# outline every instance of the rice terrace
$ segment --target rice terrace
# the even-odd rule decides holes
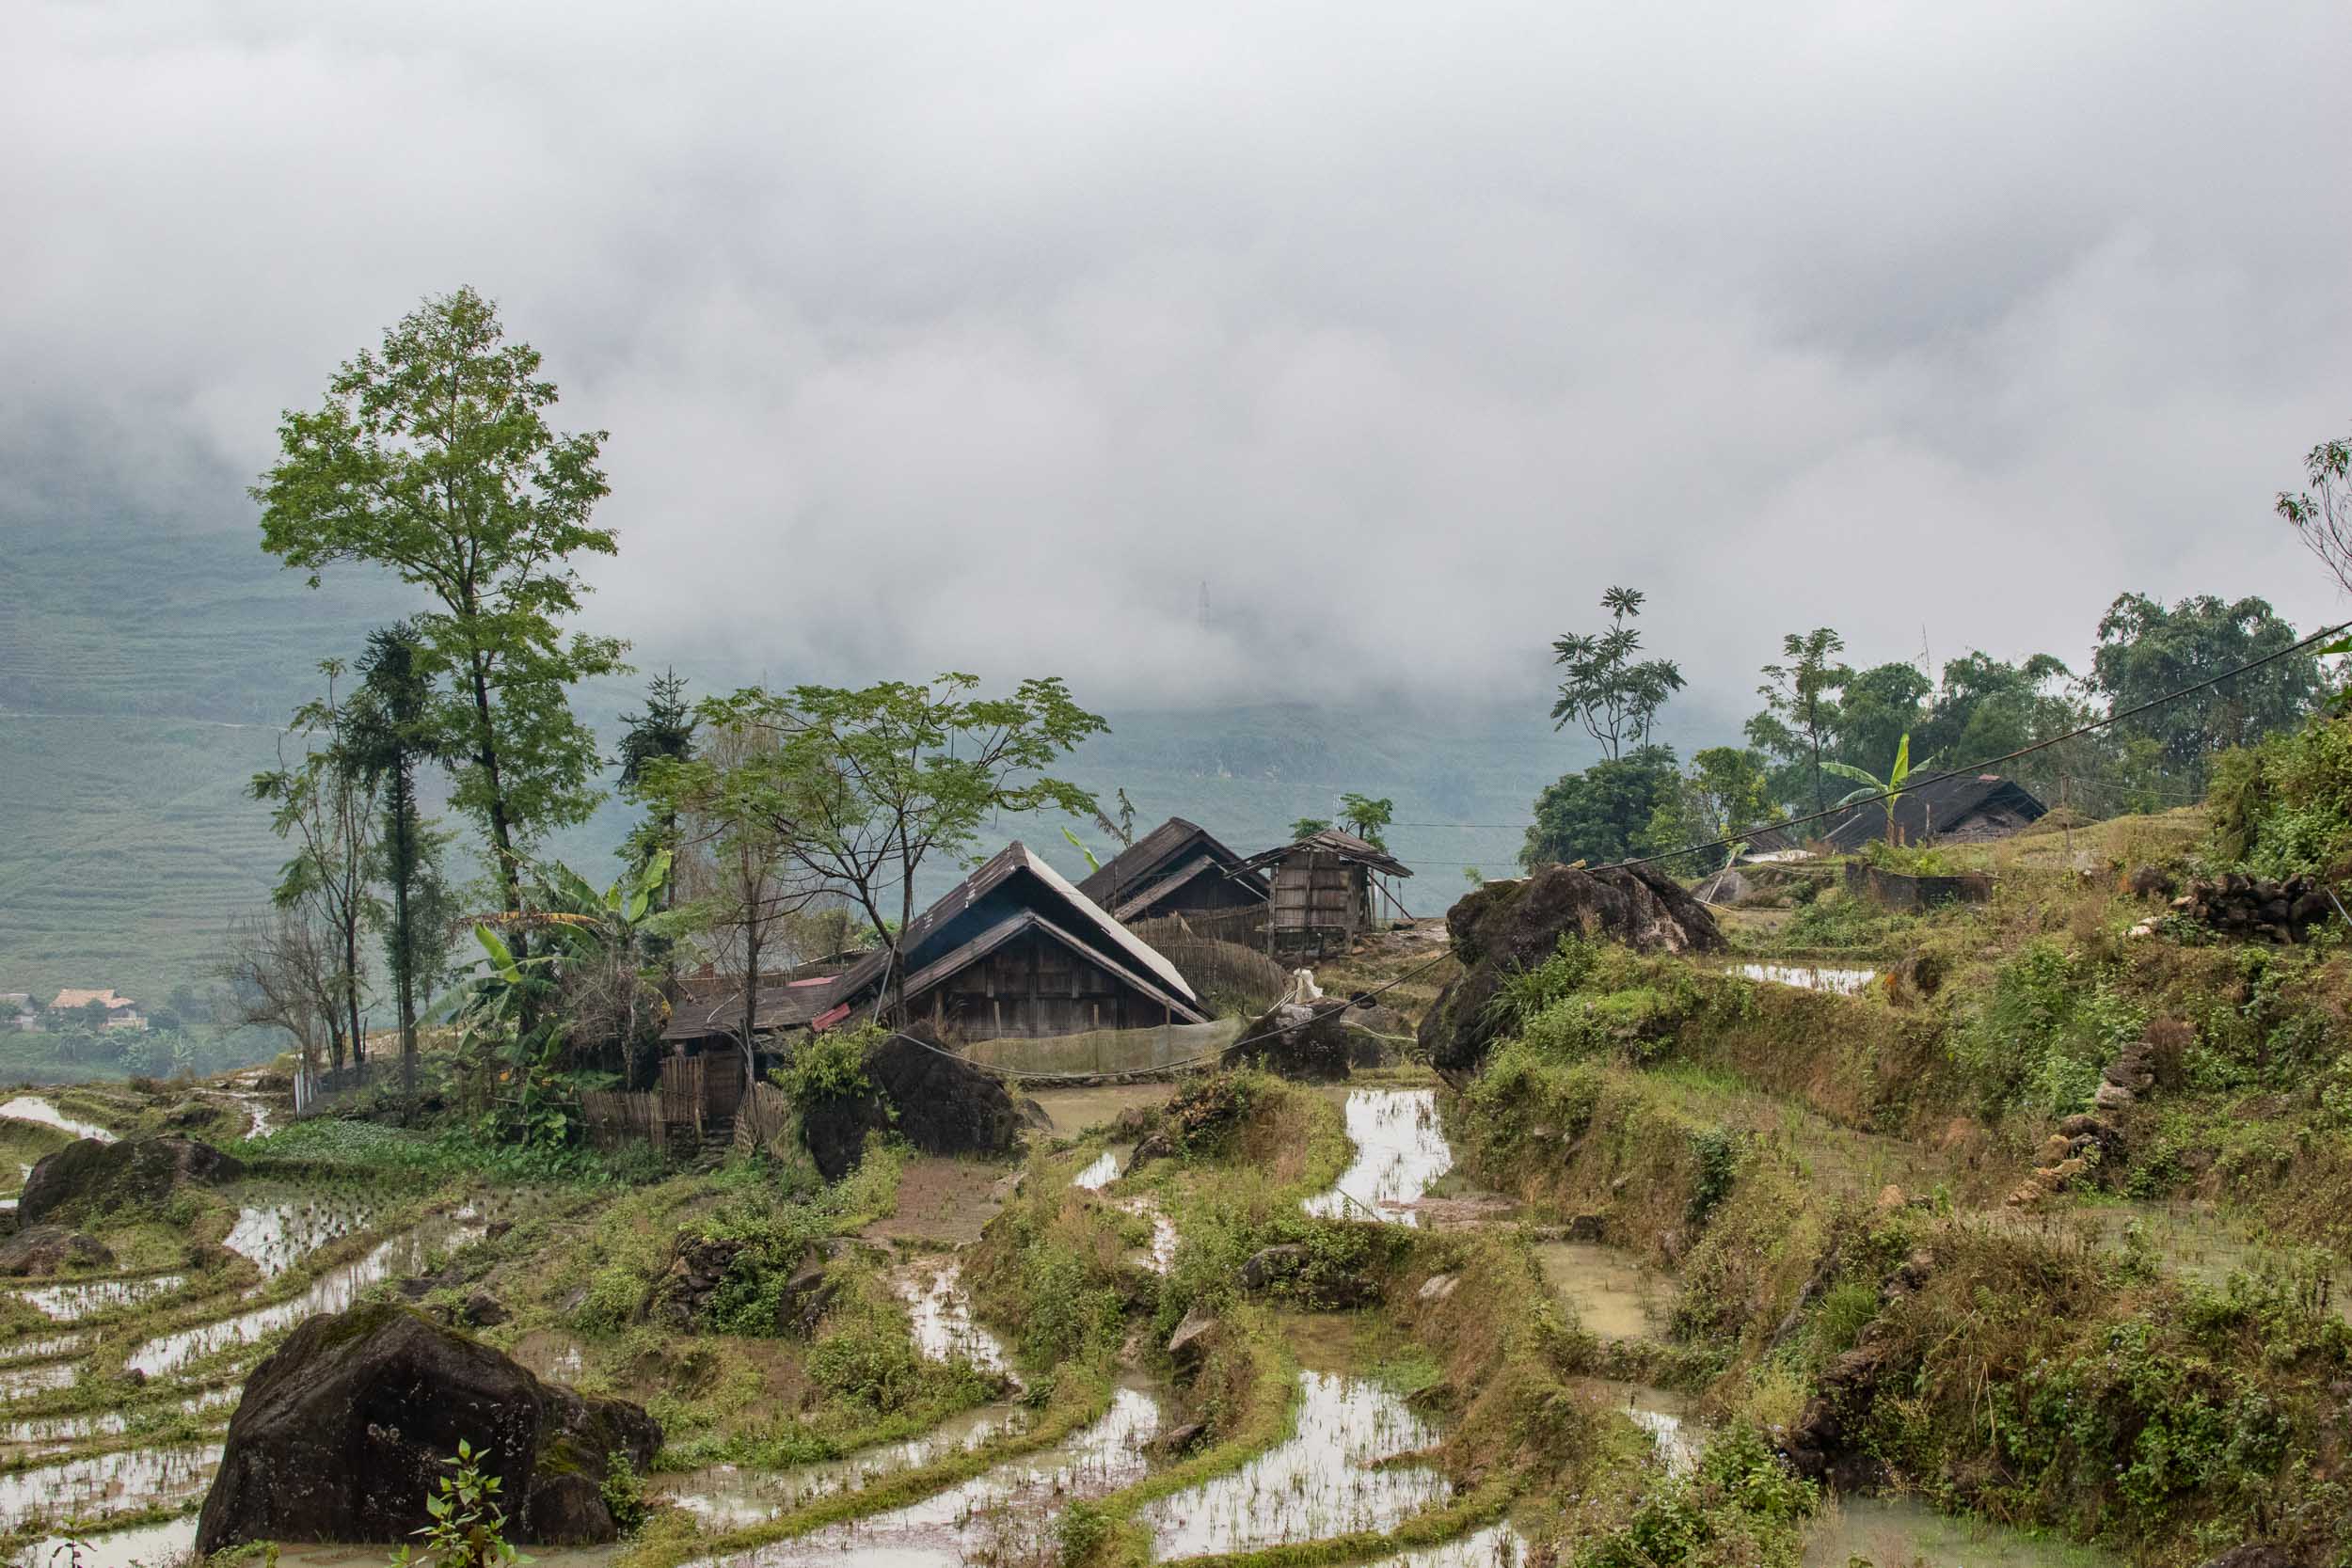
[[[2352,1568],[2352,486],[2342,205],[2299,153],[2344,146],[2342,98],[2277,88],[2352,41],[2342,11],[1779,15],[1245,8],[338,8],[32,4],[4,23],[29,215],[0,333],[24,366],[0,430],[0,1560],[44,1568]]]

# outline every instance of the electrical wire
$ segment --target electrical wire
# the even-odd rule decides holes
[[[1185,1068],[1221,1059],[1241,1048],[1279,1037],[1283,1031],[1278,1028],[1231,1041],[1213,1051],[1181,1060],[1132,1069],[1065,1072],[1028,1071],[979,1063],[902,1031],[893,1031],[893,1037],[902,1039],[942,1056],[1020,1083],[1046,1083],[1101,1079],[1107,1077],[1135,1078],[1174,1072]],[[1432,969],[1453,956],[1450,945],[1424,962],[1371,989],[1352,994],[1349,1005],[1358,1006]]]

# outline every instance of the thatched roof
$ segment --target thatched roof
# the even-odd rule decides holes
[[[1296,853],[1309,852],[1333,856],[1387,875],[1410,878],[1412,871],[1385,851],[1360,838],[1336,829],[1325,829],[1292,844],[1264,851],[1243,863],[1251,869],[1260,869],[1279,863]]]

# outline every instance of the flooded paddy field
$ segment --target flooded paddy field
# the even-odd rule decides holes
[[[1422,1198],[1454,1164],[1454,1154],[1440,1125],[1435,1089],[1351,1089],[1344,1092],[1343,1112],[1347,1135],[1356,1155],[1332,1190],[1307,1200],[1307,1212],[1321,1218],[1370,1219],[1406,1226],[1418,1225],[1419,1217],[1409,1206]]]

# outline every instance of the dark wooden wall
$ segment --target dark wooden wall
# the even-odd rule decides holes
[[[1154,1027],[1168,1022],[1168,1008],[1116,976],[1036,932],[1030,930],[954,974],[924,995],[910,998],[910,1010],[969,1041],[1005,1037],[1044,1037],[1105,1029]]]

